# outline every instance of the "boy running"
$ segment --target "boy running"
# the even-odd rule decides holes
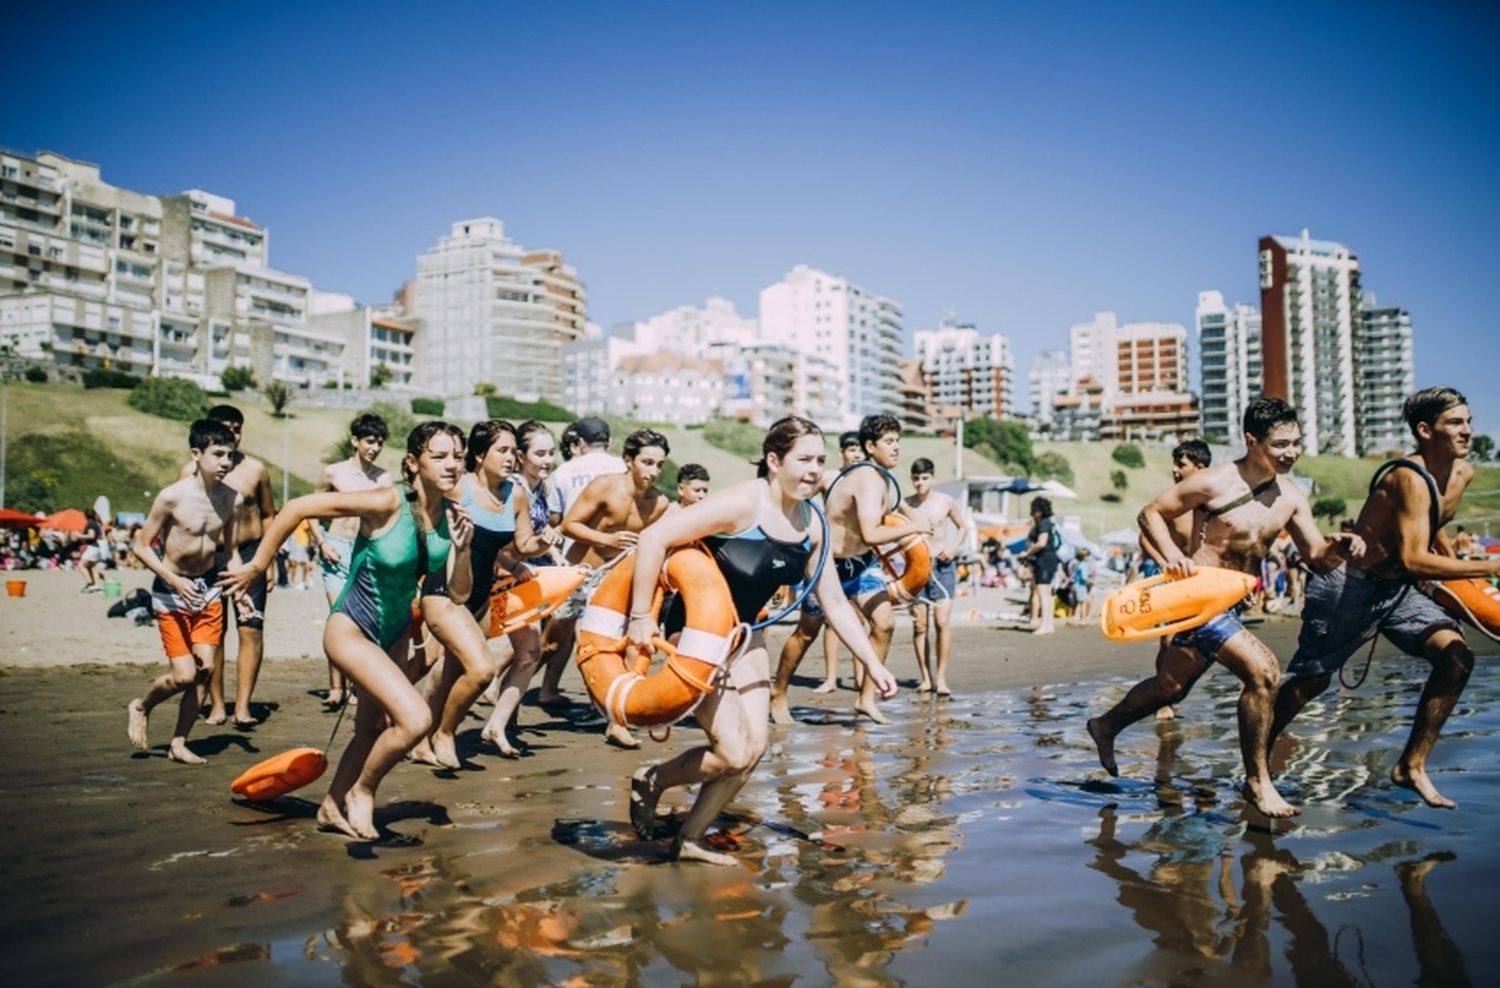
[[[185,740],[201,708],[202,693],[221,645],[224,627],[224,605],[217,581],[233,544],[239,494],[224,482],[234,465],[235,436],[224,424],[206,418],[193,423],[188,437],[195,472],[162,490],[154,500],[145,524],[137,533],[132,551],[155,576],[152,587],[153,608],[171,671],[151,682],[145,695],[128,703],[128,738],[136,749],[148,748],[148,718],[153,707],[177,693],[183,692],[175,730],[167,750],[170,760],[199,766],[206,761],[188,748]],[[160,538],[163,553],[159,558],[151,544]]]
[[[933,489],[934,465],[928,458],[918,458],[911,466],[911,479],[914,493],[903,500],[901,512],[915,520],[930,522],[934,533],[946,522],[951,523],[951,531],[946,538],[928,537],[932,560],[932,572],[927,585],[918,597],[913,610],[913,639],[919,674],[918,692],[935,692],[940,696],[951,696],[946,678],[951,650],[951,612],[956,590],[957,564],[955,558],[968,530],[961,509],[953,497]],[[928,634],[928,613],[932,615],[933,635]]]

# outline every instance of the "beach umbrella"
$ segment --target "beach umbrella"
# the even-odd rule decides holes
[[[64,532],[83,532],[87,525],[87,518],[81,510],[69,508],[58,512],[43,519],[36,523],[39,527]]]
[[[1135,528],[1121,528],[1104,534],[1099,541],[1106,545],[1132,545],[1140,540],[1140,531]]]
[[[15,527],[25,527],[40,526],[41,519],[37,516],[12,509],[0,508],[0,526]]]

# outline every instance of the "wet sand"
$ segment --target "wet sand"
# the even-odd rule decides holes
[[[699,743],[691,726],[638,753],[603,748],[582,707],[555,714],[522,708],[524,758],[507,762],[479,744],[477,718],[459,736],[469,767],[455,774],[402,764],[381,787],[383,842],[352,842],[314,832],[310,817],[325,780],[265,808],[231,802],[227,783],[252,762],[297,743],[322,746],[334,724],[314,695],[326,685],[317,647],[321,594],[279,590],[270,601],[270,655],[258,694],[266,721],[252,733],[199,724],[190,743],[210,764],[196,769],[166,762],[167,708],[157,714],[149,753],[126,745],[124,703],[162,668],[155,630],[104,619],[105,601],[78,593],[73,574],[29,574],[28,598],[0,600],[0,735],[4,743],[4,943],[13,979],[22,984],[678,984],[682,983],[1037,984],[1494,983],[1500,960],[1489,926],[1500,882],[1494,813],[1500,808],[1500,684],[1488,639],[1475,641],[1484,657],[1433,758],[1435,781],[1461,808],[1437,812],[1388,782],[1426,667],[1379,649],[1366,685],[1311,705],[1275,752],[1284,791],[1307,807],[1300,818],[1270,825],[1239,798],[1232,676],[1210,674],[1172,722],[1138,724],[1120,737],[1121,780],[1106,779],[1082,726],[1151,666],[1151,648],[1110,646],[1092,629],[1064,629],[1048,640],[974,623],[957,628],[951,700],[902,692],[887,728],[852,721],[848,686],[830,698],[810,692],[822,658],[815,650],[792,697],[799,726],[773,730],[773,748],[721,824],[738,869],[667,863],[664,843],[638,841],[626,823],[626,776],[638,765]],[[1257,628],[1285,661],[1296,623],[1271,619]],[[899,630],[891,665],[906,687],[915,683],[906,629]],[[682,812],[687,798],[673,793],[662,808]]]

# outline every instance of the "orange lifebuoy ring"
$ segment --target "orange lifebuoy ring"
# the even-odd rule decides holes
[[[898,603],[906,603],[916,598],[926,586],[931,576],[931,553],[925,539],[919,533],[913,533],[895,542],[873,548],[889,578],[887,589],[888,595]],[[911,519],[903,515],[892,513],[884,516],[882,524],[888,526],[904,526],[911,524]]]
[[[314,781],[323,774],[328,764],[324,752],[316,748],[302,747],[287,751],[262,761],[249,768],[231,783],[231,791],[254,801],[270,800],[291,792]]]
[[[673,723],[692,711],[714,687],[714,681],[729,650],[729,636],[739,621],[726,581],[710,555],[697,546],[678,549],[667,558],[663,581],[681,595],[686,611],[685,627],[676,646],[658,637],[654,646],[667,655],[664,667],[648,675],[652,655],[642,653],[627,663],[624,633],[631,594],[633,566],[618,566],[606,576],[588,603],[578,623],[578,664],[593,702],[614,722],[624,726],[653,726]],[[653,618],[659,609],[662,594],[658,591],[652,604]]]
[[[1490,585],[1489,581],[1481,578],[1467,578],[1430,582],[1426,588],[1430,596],[1441,606],[1452,615],[1466,621],[1492,638],[1500,641],[1500,591]]]

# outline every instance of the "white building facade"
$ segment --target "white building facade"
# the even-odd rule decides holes
[[[1000,333],[982,333],[975,326],[944,319],[937,330],[919,330],[914,337],[915,350],[932,403],[941,407],[956,406],[965,417],[1012,418],[1015,412],[1012,352],[1008,338]]]
[[[1238,303],[1231,307],[1226,305],[1222,293],[1215,291],[1199,292],[1194,316],[1198,339],[1201,430],[1214,441],[1238,444],[1242,431],[1244,411],[1250,400],[1260,396],[1263,390],[1263,373],[1261,351],[1261,316],[1254,306]]]
[[[1397,452],[1407,448],[1413,439],[1403,415],[1404,401],[1415,389],[1412,323],[1410,314],[1398,305],[1379,305],[1373,294],[1365,293],[1361,300],[1355,353],[1358,433],[1357,448],[1361,456]]]
[[[1054,349],[1041,352],[1034,356],[1031,367],[1028,372],[1028,396],[1033,420],[1040,426],[1050,426],[1053,421],[1053,401],[1058,395],[1067,394],[1074,384],[1068,350]]]

